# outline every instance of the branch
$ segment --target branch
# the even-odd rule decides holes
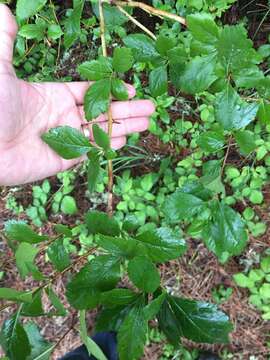
[[[141,2],[133,1],[123,1],[111,0],[113,5],[114,4],[122,7],[125,6],[139,8],[148,13],[162,18],[167,18],[174,21],[181,23],[181,24],[186,26],[186,20],[182,17],[179,16],[175,14],[173,14],[163,10],[157,9]]]
[[[154,40],[156,40],[156,36],[148,29],[142,24],[131,15],[121,6],[116,4],[116,6],[119,10],[121,12],[131,21],[137,26],[141,29],[147,34]]]

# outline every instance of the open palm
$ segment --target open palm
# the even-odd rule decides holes
[[[41,140],[40,136],[50,128],[63,125],[68,125],[81,130],[81,123],[85,123],[83,110],[84,93],[89,86],[88,82],[56,83],[28,83],[17,78],[12,65],[13,45],[17,30],[16,22],[9,9],[4,5],[0,3],[0,36],[1,40],[0,47],[0,185],[15,185],[29,182],[47,177],[69,168],[81,160],[64,160],[55,153]],[[132,100],[134,101],[114,102],[112,106],[113,118],[118,121],[114,125],[112,143],[113,148],[119,148],[125,144],[127,134],[146,130],[148,126],[148,118],[154,110],[153,104],[146,100]],[[98,119],[102,127],[106,130],[106,116],[102,114]],[[132,98],[136,93],[132,87],[128,86],[129,94]]]

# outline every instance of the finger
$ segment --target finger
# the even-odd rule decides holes
[[[18,27],[17,26],[15,19],[10,10],[6,5],[2,4],[0,4],[0,40],[1,38],[0,45],[0,61],[6,61],[12,63],[14,43]]]
[[[77,105],[83,105],[84,103],[84,97],[86,92],[91,84],[91,82],[67,82],[65,83],[64,83],[72,94],[74,98]],[[126,84],[128,95],[130,99],[134,97],[136,93],[135,89],[132,85],[128,84]]]
[[[143,117],[141,118],[123,119],[113,123],[112,138],[125,136],[133,133],[145,131],[147,130],[149,125],[149,121],[147,117]],[[108,132],[108,123],[106,122],[100,122],[99,125],[105,132]],[[93,140],[92,126],[90,122],[89,125],[83,127],[88,129],[89,131],[89,135],[91,140]]]
[[[130,101],[118,101],[112,102],[111,109],[112,107],[112,116],[114,120],[142,117],[148,117],[152,115],[155,110],[155,107],[152,101],[148,100],[134,100]],[[103,122],[108,120],[107,114],[102,114],[94,121]],[[87,122],[85,119],[85,115],[83,107],[79,107],[79,111],[81,115],[83,123]]]
[[[113,138],[111,142],[111,147],[115,150],[117,150],[121,148],[126,145],[126,137],[116,137],[118,138]]]

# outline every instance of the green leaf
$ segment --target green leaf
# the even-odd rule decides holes
[[[29,339],[30,344],[31,348],[31,353],[27,358],[27,360],[48,360],[50,359],[50,355],[54,347],[55,346],[45,340],[44,339],[40,334],[40,332],[36,324],[32,322],[30,322],[24,325],[24,329],[26,332]]]
[[[108,58],[101,56],[98,60],[88,61],[83,63],[78,67],[78,71],[81,76],[85,79],[93,81],[101,80],[106,78],[110,78],[112,74],[112,67],[111,63]]]
[[[98,315],[95,328],[96,332],[102,332],[111,331],[118,332],[119,329],[123,321],[129,312],[132,307],[132,305],[129,305],[125,306],[120,306],[112,308],[106,308],[101,311]]]
[[[73,215],[77,214],[78,210],[75,199],[71,196],[67,195],[62,199],[61,204],[61,210],[64,214],[69,215]]]
[[[117,236],[120,234],[120,230],[118,222],[113,218],[111,218],[105,213],[97,211],[91,211],[86,214],[85,219],[88,230],[90,234],[101,234],[106,235]]]
[[[112,94],[116,100],[128,100],[129,95],[128,94],[127,88],[123,80],[117,78],[113,78],[111,81],[111,88]]]
[[[197,14],[192,14],[187,16],[187,25],[193,37],[198,41],[204,43],[209,46],[210,45],[214,46],[216,43],[219,37],[219,29],[215,22],[210,14],[204,13],[195,13]]]
[[[203,164],[203,170],[202,177],[200,177],[200,181],[204,186],[205,188],[210,190],[213,194],[217,194],[221,193],[225,195],[225,189],[221,179],[221,161],[219,160],[209,160]]]
[[[96,189],[101,171],[100,160],[100,155],[96,152],[89,152],[88,155],[89,160],[88,163],[87,177],[88,181],[88,189],[91,195]]]
[[[66,19],[65,24],[64,41],[64,45],[66,49],[70,48],[78,38],[80,36],[81,30],[80,25],[83,8],[84,8],[85,0],[73,0],[73,7],[74,7],[71,15]]]
[[[134,360],[140,358],[143,354],[144,345],[146,341],[147,325],[147,321],[144,316],[143,309],[142,305],[139,303],[131,309],[122,324],[120,328],[117,336],[118,344],[118,350],[121,360]]]
[[[243,101],[235,90],[232,86],[228,85],[224,91],[218,94],[216,98],[215,111],[216,120],[222,125],[225,130],[238,130],[244,128],[255,119],[258,109],[258,104],[254,103],[247,103]]]
[[[60,25],[56,24],[50,24],[48,27],[48,37],[53,40],[57,40],[64,34],[62,30]]]
[[[69,255],[65,248],[63,243],[63,239],[57,239],[51,244],[47,250],[47,254],[50,260],[53,264],[57,271],[61,272],[62,271],[70,265],[70,260]]]
[[[64,316],[68,313],[67,312],[64,306],[61,302],[60,300],[53,290],[52,287],[48,287],[50,288],[46,288],[46,292],[51,303],[57,311],[54,313],[52,313],[56,316]]]
[[[112,308],[113,307],[127,305],[133,302],[137,299],[138,295],[138,294],[128,289],[124,289],[120,288],[122,289],[115,289],[102,293],[101,298],[101,304],[108,308]]]
[[[6,320],[3,324],[0,335],[0,342],[6,354],[10,360],[26,360],[28,356],[31,352],[31,349],[27,334],[22,326],[19,322],[19,317],[20,309],[16,314],[9,319]]]
[[[186,250],[186,245],[180,233],[165,227],[162,227],[151,231],[147,231],[142,233],[136,237],[137,245],[137,255],[143,255],[147,256],[150,260],[156,263],[169,261],[178,257],[182,255]]]
[[[82,340],[82,341],[87,349],[89,356],[92,355],[98,360],[107,360],[107,359],[102,351],[95,341],[94,341],[88,336],[87,331],[86,321],[85,320],[86,314],[85,310],[81,310],[79,314],[80,324],[80,336]]]
[[[0,299],[9,300],[11,301],[22,302],[30,303],[32,300],[32,292],[18,291],[14,289],[1,287],[0,290]]]
[[[171,195],[167,196],[167,197],[164,203],[163,209],[163,213],[170,223],[177,223],[185,218],[189,218],[197,214],[201,210],[204,205],[204,201],[197,197],[193,195],[186,193],[182,192],[181,189]]]
[[[128,47],[132,49],[135,60],[141,62],[146,62],[155,60],[155,59],[160,57],[160,56],[155,47],[155,42],[149,37],[143,34],[131,34],[133,35],[129,35],[123,39],[124,44]]]
[[[218,58],[225,70],[227,74],[233,71],[238,71],[241,69],[247,69],[260,62],[262,58],[256,51],[253,47],[253,43],[248,37],[246,29],[242,25],[230,26],[226,25],[222,30],[219,39],[217,43]]]
[[[29,40],[31,39],[35,39],[39,41],[43,39],[45,35],[46,27],[42,24],[26,24],[28,25],[23,25],[20,29],[18,34],[24,38]]]
[[[43,309],[41,296],[42,294],[42,290],[40,290],[35,293],[34,294],[31,303],[23,304],[21,312],[22,316],[26,316],[33,317],[40,316],[44,315],[44,311]]]
[[[235,139],[240,149],[240,152],[245,156],[249,154],[255,150],[257,148],[254,137],[254,133],[252,131],[246,130],[242,130],[234,133]]]
[[[204,91],[208,89],[213,82],[218,78],[214,73],[216,61],[214,56],[206,56],[204,57],[196,57],[191,60],[186,66],[184,71],[181,76],[180,83],[181,81],[181,90],[186,93],[191,94],[196,94]]]
[[[218,309],[215,305],[208,303],[170,296],[168,294],[167,299],[163,304],[159,316],[159,326],[171,342],[176,346],[179,344],[180,337],[183,336],[195,342],[212,344],[217,343],[229,343],[228,334],[232,331],[233,327],[229,320],[228,316]]]
[[[166,298],[166,293],[164,292],[162,293],[148,304],[143,310],[145,318],[149,321],[155,318],[158,313],[159,312],[162,305]]]
[[[156,97],[162,95],[168,91],[168,84],[167,71],[167,67],[164,65],[161,66],[156,68],[150,72],[149,81],[149,85],[152,97]]]
[[[72,232],[70,228],[68,226],[60,224],[56,224],[54,227],[55,231],[59,234],[64,235],[67,237],[72,237]]]
[[[245,225],[239,214],[229,207],[221,202],[216,201],[212,204],[211,211],[212,215],[212,219],[204,230],[202,235],[205,243],[209,250],[214,252],[217,257],[222,260],[225,252],[227,258],[235,255],[239,255],[245,247],[248,240],[248,237]]]
[[[111,82],[107,79],[103,79],[96,82],[92,85],[90,87],[86,93],[85,97],[84,108],[85,114],[87,120],[91,120],[97,118],[100,114],[104,113],[108,110],[110,101],[111,86]]]
[[[109,256],[98,256],[80,270],[67,285],[67,290],[66,295],[69,302],[73,307],[79,310],[96,308],[100,301],[101,293],[105,291],[110,290],[116,286],[120,278],[120,266],[119,259]]]
[[[34,247],[30,244],[23,242],[24,243],[20,243],[15,253],[16,265],[22,278],[24,279],[31,271],[29,267],[29,265],[31,265],[35,268],[34,261],[34,260],[38,252],[38,249]]]
[[[128,18],[118,10],[115,6],[111,6],[110,4],[104,3],[103,9],[105,22],[106,26],[106,30],[112,32],[116,30],[116,28],[122,25],[128,21]],[[98,2],[92,1],[91,5],[92,5],[93,10],[98,19],[100,18],[99,15],[99,11]]]
[[[96,124],[94,124],[92,128],[93,129],[93,133],[94,139],[97,145],[103,149],[104,151],[108,151],[110,148],[110,140],[108,134],[103,130]]]
[[[270,123],[270,103],[266,102],[265,100],[261,100],[259,107],[259,109],[257,115],[258,119],[263,123],[267,124]]]
[[[244,288],[250,288],[254,287],[255,283],[254,281],[242,273],[238,273],[238,274],[233,275],[233,278],[237,286]]]
[[[33,1],[25,0],[17,0],[16,5],[16,15],[19,20],[22,21],[27,19],[39,12],[42,8],[47,2],[47,0],[37,0]]]
[[[160,276],[155,266],[147,257],[142,256],[138,256],[128,262],[128,275],[130,279],[136,287],[143,291],[148,293],[152,293],[159,287],[160,283]]]
[[[131,69],[132,65],[133,65],[134,59],[132,54],[132,50],[129,48],[123,47],[121,48],[116,48],[114,49],[113,58],[113,67],[116,72],[124,73],[125,72]]]
[[[197,141],[197,143],[201,148],[202,150],[210,153],[215,152],[223,148],[223,147],[225,143],[225,139],[224,135],[222,131],[206,131],[200,135]]]
[[[19,242],[36,243],[40,243],[40,242],[48,240],[48,236],[44,235],[39,235],[32,230],[24,221],[8,220],[10,221],[5,222],[5,233],[6,235],[9,240],[14,240]]]
[[[123,257],[128,259],[133,257],[136,255],[137,243],[135,239],[131,238],[124,238],[108,236],[100,235],[96,239],[97,244],[115,256]]]
[[[88,138],[83,135],[80,131],[74,128],[67,126],[62,126],[51,129],[46,133],[42,135],[42,140],[46,143],[60,156],[65,159],[72,159],[80,157],[88,152],[92,147],[90,143]]]
[[[158,52],[159,52],[161,56],[166,56],[168,51],[175,47],[176,43],[176,40],[173,34],[168,32],[167,32],[163,32],[157,37],[156,42],[156,48]]]

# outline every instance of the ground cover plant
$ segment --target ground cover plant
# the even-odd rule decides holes
[[[256,254],[250,259],[240,257],[257,237],[267,247],[269,199],[270,147],[270,39],[266,35],[262,43],[254,44],[247,31],[248,17],[234,24],[225,24],[224,14],[237,1],[154,1],[150,4],[128,1],[98,2],[75,0],[62,11],[60,2],[42,0],[31,2],[19,0],[13,4],[19,25],[14,62],[19,76],[35,80],[55,80],[55,73],[70,63],[70,58],[76,58],[76,75],[67,72],[61,78],[67,80],[76,78],[93,81],[85,96],[85,116],[92,125],[94,144],[78,130],[65,126],[52,129],[42,135],[42,140],[64,159],[74,159],[84,155],[88,158],[83,165],[58,175],[57,182],[47,180],[32,187],[29,200],[25,204],[16,195],[21,189],[8,190],[6,208],[17,217],[4,222],[3,239],[11,250],[10,254],[24,285],[16,288],[6,281],[5,258],[2,265],[0,298],[4,301],[0,311],[13,310],[3,321],[0,342],[6,357],[10,359],[49,359],[62,340],[75,326],[90,353],[103,360],[105,355],[93,343],[87,333],[86,316],[90,311],[99,310],[93,325],[95,331],[117,331],[119,359],[137,359],[142,358],[145,344],[168,341],[161,358],[196,358],[198,351],[189,351],[181,344],[188,340],[202,344],[227,344],[234,327],[222,304],[230,300],[237,285],[250,290],[249,303],[263,313],[261,318],[269,320],[269,257]],[[212,298],[205,301],[201,293],[194,299],[167,282],[163,269],[174,269],[175,263],[188,259],[190,267],[195,261],[201,248],[204,255],[214,259],[219,269],[240,258],[246,274],[237,274],[226,284],[216,283],[211,290]],[[142,140],[135,134],[130,137],[126,149],[119,154],[110,148],[113,122],[110,106],[112,99],[125,100],[129,97],[123,80],[134,82],[139,98],[146,97],[155,100],[157,110],[152,117],[148,134]],[[57,342],[49,342],[42,338],[37,324],[43,316],[46,321],[66,318],[72,312],[72,325],[64,331]],[[270,4],[266,1],[259,14],[256,35],[264,25],[270,12]],[[94,119],[107,111],[109,132],[102,130]],[[227,359],[231,356],[225,347],[220,347],[222,356]],[[55,284],[62,279],[65,288],[57,292]],[[266,358],[268,349],[265,338],[261,355]],[[81,191],[85,202],[79,201],[76,193]],[[142,145],[153,142],[150,149]],[[78,43],[85,53],[82,58]],[[172,277],[181,283],[174,272]],[[146,18],[137,9],[146,13]]]

